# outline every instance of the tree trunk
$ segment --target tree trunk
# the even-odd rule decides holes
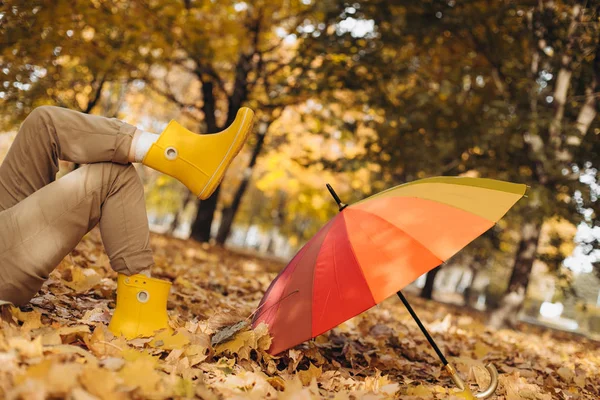
[[[211,228],[215,210],[216,210],[217,202],[220,190],[220,185],[208,199],[201,201],[198,207],[197,214],[193,224],[192,224],[190,237],[195,240],[201,242],[209,242],[211,235]]]
[[[262,149],[268,126],[261,126],[256,144],[253,150],[251,159],[246,169],[242,180],[234,196],[233,202],[230,206],[223,209],[222,216],[216,239],[216,243],[222,246],[226,241],[230,233],[233,221],[241,203],[241,201],[250,181],[253,168]]]
[[[539,209],[539,201],[530,201],[530,207],[522,213],[530,219],[521,226],[521,237],[507,291],[501,300],[499,308],[492,312],[489,323],[492,327],[499,328],[506,326],[514,326],[519,312],[524,302],[533,264],[536,257],[543,217]],[[566,50],[561,59],[561,67],[555,85],[554,97],[556,108],[553,119],[549,128],[549,143],[545,142],[537,131],[537,84],[532,84],[530,103],[531,121],[530,128],[525,137],[526,142],[530,148],[530,158],[533,160],[538,179],[541,184],[547,184],[551,164],[545,154],[547,145],[550,144],[554,153],[552,158],[567,165],[572,161],[572,154],[563,148],[562,129],[565,104],[572,74],[570,70],[571,57]],[[578,130],[584,135],[595,115],[587,106],[596,104],[591,102],[587,94],[593,92],[592,88],[596,87],[597,80],[595,78],[586,91],[586,102],[578,117]],[[575,28],[581,17],[582,8],[580,0],[573,8],[571,22],[567,34],[567,49],[573,46]],[[535,46],[532,50],[531,79],[536,79],[539,68],[539,52]]]
[[[578,135],[570,135],[567,139],[567,144],[571,146],[579,146],[587,133],[589,128],[597,115],[597,95],[596,91],[600,88],[600,48],[597,47],[593,65],[593,78],[585,90],[585,102],[580,111],[577,118],[576,125]]]
[[[507,326],[514,327],[517,321],[518,314],[522,307],[525,297],[530,278],[531,271],[536,257],[543,220],[536,206],[528,208],[530,209],[523,213],[531,218],[523,224],[521,230],[521,237],[517,251],[515,255],[515,260],[507,291],[504,295],[500,302],[500,306],[491,313],[489,323],[488,324],[497,329]]]
[[[473,302],[472,300],[473,294],[473,285],[475,282],[480,270],[479,268],[475,268],[471,267],[470,269],[472,274],[471,276],[470,283],[465,289],[463,293],[463,297],[464,305],[467,307],[471,307]]]
[[[221,186],[219,185],[216,190],[208,199],[200,201],[198,205],[196,217],[192,225],[191,230],[190,237],[195,240],[201,242],[209,242],[211,235],[211,228],[217,204]],[[204,121],[206,132],[214,134],[223,128],[217,125],[216,116],[216,101],[213,82],[203,77],[202,72],[198,76],[203,86],[201,87],[203,102],[202,110],[204,114]]]
[[[542,222],[541,217],[524,223],[521,230],[522,235],[516,255],[513,270],[509,282],[508,290],[509,292],[527,288],[533,263],[535,261]]]
[[[567,34],[567,46],[561,58],[561,67],[558,74],[555,86],[554,95],[555,112],[554,117],[549,127],[550,141],[557,151],[560,149],[562,140],[560,136],[561,132],[567,99],[567,94],[571,84],[572,68],[571,64],[572,60],[571,50],[575,41],[575,30],[577,25],[580,21],[582,14],[582,4],[575,4],[572,10],[572,19]]]
[[[434,282],[437,275],[441,268],[441,265],[440,265],[427,273],[426,280],[425,284],[420,294],[420,297],[423,298],[428,299],[432,299],[432,297],[434,286]]]
[[[188,191],[186,196],[182,202],[181,206],[178,208],[174,216],[174,218],[168,230],[168,234],[172,236],[176,230],[179,225],[179,220],[181,217],[181,215],[185,210],[189,202],[193,200],[193,196],[192,192]]]

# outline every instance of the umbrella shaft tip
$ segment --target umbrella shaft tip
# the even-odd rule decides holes
[[[348,204],[343,203],[331,185],[327,183],[326,186],[332,196],[336,202],[339,208],[339,211],[341,211],[348,206],[346,205]]]

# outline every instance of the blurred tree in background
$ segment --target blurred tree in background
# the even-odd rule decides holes
[[[215,133],[230,124],[240,106],[247,105],[257,110],[256,133],[223,185],[210,199],[199,203],[191,229],[192,238],[208,242],[212,230],[219,245],[226,242],[234,222],[285,236],[293,248],[299,245],[336,211],[322,187],[331,181],[347,203],[394,185],[433,175],[468,175],[522,182],[531,186],[527,198],[499,225],[471,246],[471,252],[453,262],[469,264],[474,273],[495,263],[509,266],[506,281],[493,282],[500,310],[495,319],[499,325],[522,304],[535,260],[543,260],[557,275],[563,260],[573,251],[592,256],[599,246],[597,169],[600,150],[600,125],[598,117],[600,6],[597,1],[486,1],[283,0],[267,1],[147,0],[34,0],[30,1],[0,0],[1,124],[9,130],[36,106],[48,103],[135,121],[143,113],[157,131],[170,118],[182,118],[190,130]],[[194,201],[181,192],[166,197],[160,190],[178,191],[178,186],[152,178],[150,201],[170,212]],[[588,227],[589,235],[576,234],[577,249],[567,246],[574,236],[551,233],[563,221]],[[429,273],[424,296],[432,295],[435,273]],[[218,230],[211,229],[216,210],[220,209]]]
[[[586,189],[574,164],[578,159],[589,163],[597,160],[599,125],[596,118],[600,67],[598,4],[585,2],[543,2],[433,1],[413,2],[357,1],[352,3],[340,2],[332,8],[343,12],[332,13],[317,34],[312,31],[301,50],[310,52],[295,60],[307,62],[321,56],[320,68],[328,71],[328,89],[343,88],[358,93],[351,99],[365,108],[365,117],[358,123],[367,125],[377,133],[367,144],[361,162],[379,162],[383,182],[377,189],[393,183],[433,175],[462,173],[527,183],[531,188],[528,201],[520,203],[519,236],[506,297],[517,292],[523,297],[528,284],[544,221],[557,216],[579,223],[583,216],[575,211],[572,193]],[[341,170],[357,164],[355,159],[334,160],[332,166]],[[359,25],[366,33],[357,35]]]

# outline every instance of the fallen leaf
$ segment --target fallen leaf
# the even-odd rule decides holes
[[[322,372],[322,368],[320,367],[316,367],[311,363],[310,362],[308,370],[299,371],[298,374],[300,380],[304,386],[307,386],[313,379],[317,379],[321,376]]]
[[[22,330],[27,332],[42,327],[41,317],[41,313],[35,310],[28,312],[24,312],[20,310],[20,309],[16,307],[12,307],[11,310],[12,314],[18,319],[16,320],[23,322]]]
[[[86,366],[81,373],[80,380],[84,388],[91,394],[103,400],[109,400],[115,398],[115,394],[114,392],[117,385],[117,375],[112,371],[94,366]]]
[[[211,340],[211,344],[214,346],[230,340],[239,332],[244,329],[248,326],[248,322],[244,320],[245,321],[240,321],[235,324],[228,326],[224,327],[214,334]]]
[[[30,340],[24,337],[13,337],[8,340],[9,347],[19,352],[21,356],[29,358],[33,358],[42,356],[43,350],[42,340],[42,336],[38,336],[34,339]]]
[[[155,392],[158,383],[160,382],[161,378],[155,368],[158,362],[158,358],[131,349],[123,352],[123,356],[127,362],[124,366],[118,373],[123,381],[124,385],[132,387],[139,387],[143,393],[148,394]]]
[[[63,284],[68,287],[72,289],[77,293],[82,293],[86,292],[90,289],[98,284],[101,280],[101,276],[93,269],[89,268],[84,268],[75,267],[71,270],[72,276],[72,280],[70,281],[62,280]]]
[[[165,329],[160,332],[154,336],[153,340],[150,342],[150,346],[156,347],[160,347],[166,350],[180,349],[191,342],[185,334],[183,330],[179,330],[175,332],[171,332]]]

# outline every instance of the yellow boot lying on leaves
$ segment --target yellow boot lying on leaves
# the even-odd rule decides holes
[[[108,328],[114,335],[121,335],[128,339],[151,336],[158,330],[169,329],[167,310],[167,299],[171,285],[168,281],[151,278],[139,274],[130,276],[119,274],[117,284],[117,304]]]
[[[238,112],[234,121],[228,128],[221,132],[213,134],[197,134],[188,130],[173,120],[161,134],[157,141],[153,144],[144,159],[143,164],[176,178],[188,187],[199,199],[206,199],[212,194],[222,179],[228,166],[242,148],[251,129],[254,113],[251,109],[243,107]]]

